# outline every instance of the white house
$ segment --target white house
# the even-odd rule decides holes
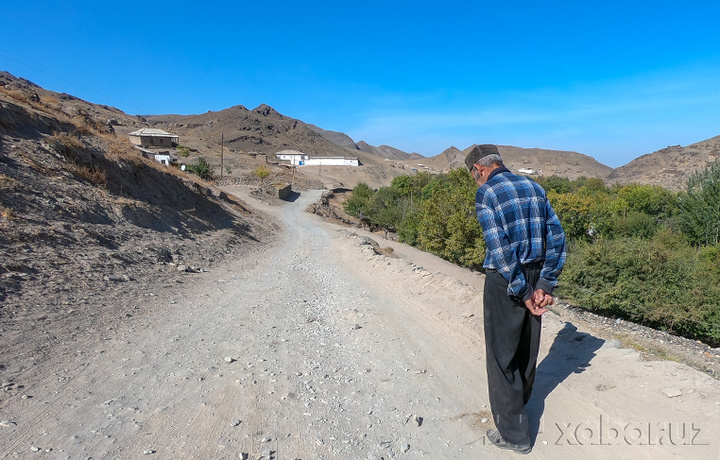
[[[517,170],[520,174],[533,175],[537,175],[541,173],[531,168],[521,168]]]
[[[316,165],[339,166],[359,166],[359,158],[329,157],[313,157],[307,159],[304,165]]]
[[[275,154],[276,158],[279,160],[289,161],[293,165],[301,165],[309,159],[308,155],[302,153],[294,150],[283,150]]]
[[[170,154],[170,152],[166,151],[161,151],[158,153],[148,150],[136,145],[135,148],[141,152],[142,156],[149,159],[153,159],[158,162],[168,166],[173,163],[175,163],[178,159]]]
[[[144,128],[128,133],[130,142],[137,146],[146,147],[167,147],[171,148],[177,146],[179,143],[179,136],[172,134],[160,129],[145,128]]]
[[[155,154],[154,157],[156,161],[168,166],[172,163],[176,161],[175,157],[174,159],[170,154]]]
[[[328,166],[359,166],[359,158],[329,157],[312,157],[300,152],[292,150],[283,150],[275,154],[277,159],[280,160],[289,161],[291,165],[298,166],[309,166],[313,165]]]

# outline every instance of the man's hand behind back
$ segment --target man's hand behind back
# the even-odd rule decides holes
[[[532,314],[536,316],[540,316],[548,311],[546,307],[553,304],[554,300],[553,296],[540,289],[536,289],[530,299],[524,302],[526,306]]]

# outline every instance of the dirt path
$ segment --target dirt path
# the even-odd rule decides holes
[[[74,341],[54,350],[43,362],[27,363],[3,389],[0,420],[0,459],[21,458],[75,459],[191,458],[360,459],[443,459],[510,458],[516,455],[485,445],[484,433],[492,424],[487,403],[481,311],[482,278],[408,247],[398,248],[399,259],[380,256],[360,237],[303,212],[320,192],[304,192],[295,202],[272,206],[254,201],[255,206],[276,217],[284,228],[276,245],[250,257],[230,261],[213,271],[201,273],[138,314],[122,318],[97,334],[77,333]],[[643,362],[636,352],[618,347],[549,314],[544,319],[543,346],[536,390],[529,407],[538,436],[531,458],[719,459],[720,382],[690,367],[670,362]]]

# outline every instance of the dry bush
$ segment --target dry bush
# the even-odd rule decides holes
[[[107,176],[105,171],[93,165],[86,165],[75,162],[71,162],[68,168],[69,171],[77,176],[82,178],[99,187],[105,187],[107,184]]]
[[[15,179],[11,177],[4,174],[0,174],[0,190],[8,191],[17,188],[19,182]]]
[[[74,158],[77,156],[77,151],[85,149],[85,145],[80,138],[64,133],[56,133],[48,138],[47,139],[48,142],[56,152],[63,154],[67,157]]]
[[[58,105],[60,104],[60,100],[56,97],[52,95],[46,95],[41,98],[43,102],[48,105],[53,104]]]
[[[81,162],[79,152],[85,150],[86,146],[82,139],[65,133],[56,133],[48,138],[48,142],[55,151],[63,155],[69,161],[66,169],[75,175],[82,178],[99,187],[105,187],[107,184],[107,179],[106,172],[101,168],[95,165],[89,165]]]
[[[17,215],[14,213],[12,209],[7,208],[3,206],[0,206],[0,218],[2,218],[10,221],[14,221],[18,219]]]
[[[31,95],[27,92],[4,86],[0,86],[0,90],[9,97],[23,103],[31,103]]]
[[[80,115],[70,117],[70,121],[76,128],[80,134],[84,135],[88,135],[97,134],[96,128],[92,122],[87,118]]]
[[[47,113],[51,113],[56,115],[61,114],[64,118],[66,115],[62,110],[62,104],[60,100],[56,97],[51,95],[41,97],[41,101],[43,104],[45,109],[43,111]]]
[[[107,142],[106,158],[111,161],[116,161],[121,158],[136,157],[138,152],[126,137],[118,137],[117,135],[109,133],[101,133],[98,135]]]

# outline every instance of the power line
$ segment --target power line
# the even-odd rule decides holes
[[[0,48],[0,57],[10,60],[59,80],[73,85],[108,99],[125,106],[133,107],[139,110],[139,113],[150,113],[150,112],[136,104],[120,100],[112,96],[103,93],[77,82],[52,73],[31,64],[29,64],[6,54],[7,50]]]

